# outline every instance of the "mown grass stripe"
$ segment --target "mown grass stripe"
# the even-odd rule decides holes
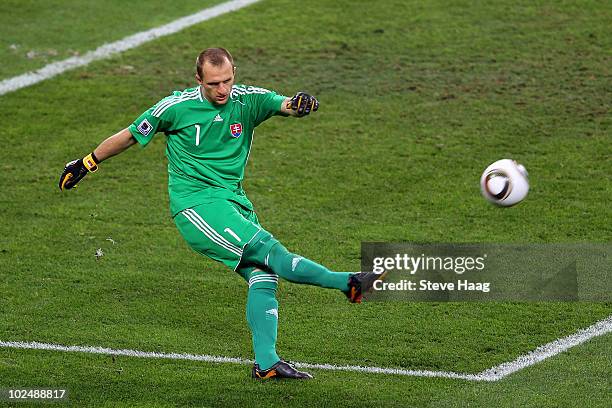
[[[0,82],[0,96],[51,78],[69,70],[87,65],[94,61],[105,59],[111,56],[137,47],[143,44],[161,37],[176,33],[186,28],[229,12],[234,11],[261,0],[233,0],[200,11],[173,21],[165,25],[131,35],[115,42],[104,44],[96,49],[83,55],[69,58],[49,64],[38,70],[7,79]]]

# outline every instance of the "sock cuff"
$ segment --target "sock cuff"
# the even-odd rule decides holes
[[[276,290],[278,285],[278,275],[267,275],[269,276],[262,275],[258,275],[258,276],[251,278],[248,283],[249,287],[249,290],[260,289],[269,289]]]

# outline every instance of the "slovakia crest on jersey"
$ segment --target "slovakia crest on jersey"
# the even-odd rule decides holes
[[[231,135],[236,138],[240,137],[242,133],[242,124],[240,123],[233,123],[235,124],[231,124],[230,127]]]

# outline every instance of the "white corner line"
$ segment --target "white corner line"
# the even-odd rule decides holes
[[[104,44],[93,51],[88,52],[81,56],[72,57],[67,59],[49,64],[40,69],[0,81],[0,96],[48,79],[72,69],[87,65],[94,61],[100,60],[139,46],[152,40],[178,32],[186,28],[229,12],[248,6],[262,0],[232,0],[200,11],[173,21],[165,25],[131,35],[115,42]]]
[[[585,329],[579,331],[566,337],[558,339],[537,348],[533,351],[519,357],[513,361],[504,363],[486,370],[478,374],[480,380],[485,381],[496,381],[525,368],[533,365],[583,343],[593,338],[612,332],[612,316],[608,316]]]
[[[507,362],[475,374],[440,371],[416,370],[347,365],[343,366],[328,364],[293,363],[296,367],[325,370],[357,372],[411,376],[457,379],[472,381],[483,381],[492,382],[500,380],[511,374],[549,358],[596,337],[612,332],[612,315],[587,328],[539,347],[533,351],[517,358],[511,362]],[[220,356],[177,353],[170,353],[148,352],[126,349],[114,349],[101,347],[83,346],[68,346],[36,342],[0,341],[0,348],[30,349],[85,353],[146,358],[155,358],[198,361],[216,363],[230,363],[246,365],[254,364],[252,360]]]

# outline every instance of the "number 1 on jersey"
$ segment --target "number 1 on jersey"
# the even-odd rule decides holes
[[[200,126],[199,124],[195,124],[196,132],[196,146],[199,146],[200,140]]]

